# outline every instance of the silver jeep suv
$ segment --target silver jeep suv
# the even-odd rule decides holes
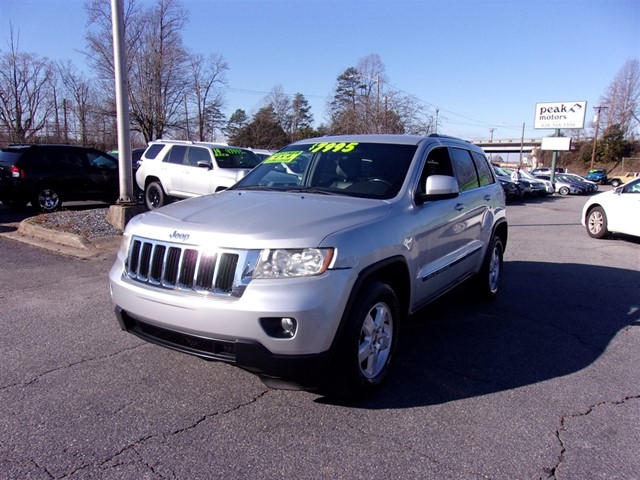
[[[213,143],[170,140],[157,140],[150,143],[141,158],[136,174],[136,182],[144,194],[145,202],[149,210],[161,207],[173,199],[182,199],[212,193],[232,186],[250,170],[260,163],[260,158],[248,149]]]
[[[393,361],[403,320],[432,300],[468,279],[479,296],[491,300],[499,291],[507,233],[504,192],[482,150],[463,140],[442,136],[359,135],[328,137],[299,141],[270,156],[234,186],[216,194],[190,199],[133,218],[126,228],[116,262],[110,272],[111,293],[120,328],[151,342],[204,358],[231,363],[256,374],[270,387],[315,389],[352,396],[370,393],[385,379]]]

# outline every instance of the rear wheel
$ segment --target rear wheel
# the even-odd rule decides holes
[[[149,183],[146,187],[145,192],[145,203],[148,209],[151,210],[156,209],[161,207],[167,203],[167,198],[160,182],[154,182]]]
[[[607,220],[606,215],[604,211],[601,207],[594,207],[587,215],[586,224],[587,232],[591,237],[599,239],[603,238],[609,234],[607,227]]]
[[[60,206],[62,202],[58,192],[55,188],[41,188],[38,192],[32,202],[32,206],[36,209],[45,213],[50,212],[57,210]]]
[[[347,398],[362,398],[372,393],[382,384],[388,373],[395,355],[398,341],[400,322],[400,308],[396,294],[390,286],[381,282],[377,282],[362,290],[353,305],[345,329],[339,342],[338,352],[334,366],[331,390]]]

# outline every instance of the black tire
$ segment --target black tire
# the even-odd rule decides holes
[[[165,193],[160,182],[154,182],[149,183],[146,187],[144,196],[146,205],[149,210],[153,210],[159,208],[168,203],[166,194]]]
[[[560,188],[558,191],[559,194],[563,196],[565,196],[569,194],[569,188],[565,186],[561,187]]]
[[[618,187],[621,183],[620,180],[616,179],[612,180],[611,180],[610,184],[614,187]]]
[[[494,235],[485,255],[480,272],[476,275],[474,284],[476,297],[479,301],[493,301],[498,294],[503,276],[503,268],[504,246],[500,237]]]
[[[59,209],[62,203],[61,198],[57,189],[47,187],[38,189],[38,190],[32,202],[32,206],[37,210],[41,212],[47,213],[55,211]]]
[[[586,224],[587,233],[593,238],[601,239],[609,235],[610,233],[607,228],[607,219],[605,211],[600,207],[594,207],[587,213]]]
[[[376,282],[363,288],[355,300],[346,320],[346,324],[338,343],[338,348],[331,374],[329,389],[332,393],[348,399],[359,399],[369,396],[381,385],[387,376],[393,362],[398,343],[400,327],[400,308],[396,294],[390,286],[381,282]]]

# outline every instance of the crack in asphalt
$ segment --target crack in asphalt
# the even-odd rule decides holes
[[[588,416],[597,409],[604,406],[621,405],[630,400],[635,400],[640,399],[640,394],[636,395],[629,395],[618,401],[603,401],[589,406],[586,411],[574,414],[566,415],[561,418],[560,427],[554,433],[555,436],[560,446],[560,452],[558,456],[558,462],[553,467],[544,469],[548,479],[557,479],[558,472],[566,457],[567,447],[562,438],[562,433],[567,431],[567,421],[569,420]]]
[[[84,359],[48,370],[40,373],[30,380],[25,382],[21,382],[0,386],[0,392],[12,388],[19,387],[21,388],[29,386],[37,382],[44,377],[54,373],[86,363],[108,359],[120,355],[120,354],[132,351],[142,347],[150,345],[146,343],[142,343],[133,347],[127,348],[105,355]]]
[[[169,478],[156,471],[154,467],[144,460],[136,448],[153,439],[159,438],[161,443],[169,438],[197,428],[200,424],[209,419],[227,415],[233,413],[257,402],[268,394],[271,389],[265,388],[264,390],[250,399],[225,410],[218,412],[205,414],[187,426],[173,430],[167,433],[159,433],[142,437],[125,446],[105,460],[97,463],[89,463],[81,466],[60,478],[65,478],[70,477],[83,470],[94,466],[104,470],[115,468],[121,465],[132,465],[132,462],[119,462],[113,465],[106,465],[115,460],[120,456],[126,453],[130,452],[139,458],[139,463],[147,467],[156,475],[163,478]],[[178,477],[172,472],[174,478]]]

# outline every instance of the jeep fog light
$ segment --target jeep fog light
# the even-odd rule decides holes
[[[264,330],[270,337],[282,339],[289,339],[295,336],[297,329],[297,320],[290,317],[264,317],[259,319],[261,325]]]
[[[254,272],[254,278],[275,278],[298,277],[318,275],[324,272],[330,264],[333,257],[333,248],[306,248],[304,249],[286,249],[264,250],[262,252]]]
[[[292,337],[295,335],[297,325],[295,319],[287,317],[285,317],[281,319],[281,326],[283,331],[288,335]]]

